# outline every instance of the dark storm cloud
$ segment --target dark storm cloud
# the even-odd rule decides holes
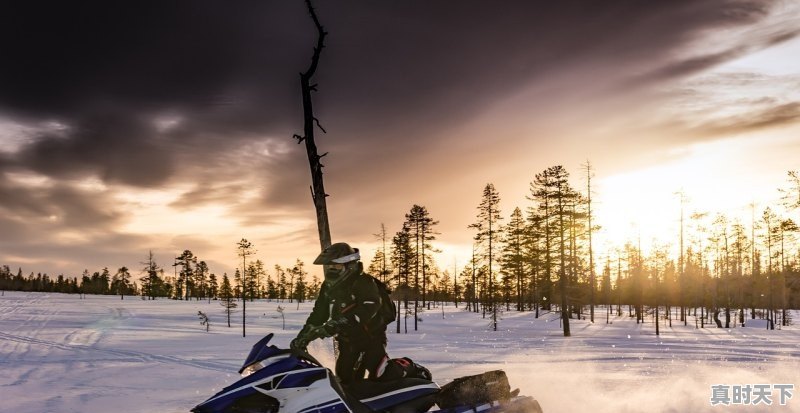
[[[73,276],[87,266],[100,266],[89,270],[98,270],[103,266],[119,265],[126,262],[128,266],[141,260],[143,246],[156,244],[156,238],[118,233],[111,229],[123,219],[124,215],[114,208],[113,199],[103,192],[85,190],[68,184],[32,187],[11,182],[0,177],[0,251],[4,259],[3,264],[23,267],[26,272],[31,270],[54,273],[54,268],[70,268]]]
[[[563,81],[562,73],[574,73],[556,93],[580,94],[582,89],[594,89],[597,81],[607,82],[672,63],[668,57],[706,30],[755,22],[767,14],[766,2],[678,2],[460,2],[457,8],[448,3],[419,2],[396,7],[367,7],[333,16],[331,27],[358,27],[359,31],[349,30],[330,36],[330,63],[319,78],[332,78],[331,82],[320,81],[325,88],[332,88],[333,101],[350,112],[345,121],[352,125],[346,130],[366,142],[377,133],[399,135],[409,140],[420,142],[440,127],[462,120],[493,101],[518,92],[532,82],[543,83]],[[652,82],[673,78],[675,74],[664,71],[661,77],[653,76]],[[544,102],[558,96],[541,96]]]
[[[18,242],[21,240],[27,240],[30,233],[28,226],[23,221],[11,218],[7,216],[0,216],[0,231],[3,235],[2,239],[0,239],[0,245],[3,245],[5,253],[8,253],[9,246],[23,246],[27,249],[27,245],[21,244]]]
[[[27,257],[23,264],[13,261],[6,261],[2,264],[10,264],[12,268],[21,267],[24,272],[36,271],[54,275],[61,273],[67,276],[79,276],[82,269],[87,269],[91,272],[98,271],[107,266],[113,274],[120,266],[127,266],[136,279],[143,264],[139,265],[146,259],[148,251],[146,246],[155,244],[158,240],[153,237],[119,234],[108,232],[95,234],[90,241],[79,241],[73,240],[60,242],[54,241],[52,232],[34,228],[0,217],[0,231],[10,228],[17,228],[22,234],[15,237],[4,232],[4,236],[0,241],[0,246],[4,254],[14,257]],[[171,252],[166,254],[157,251],[157,262],[169,268],[173,257]],[[53,263],[68,263],[65,265],[57,265]],[[36,251],[34,255],[30,254],[31,250]],[[59,266],[62,270],[53,270]]]
[[[800,102],[791,102],[771,106],[766,108],[740,115],[727,117],[723,119],[711,121],[695,128],[697,133],[714,136],[728,136],[739,133],[754,131],[793,124],[800,122]]]
[[[10,183],[3,178],[0,182],[0,197],[3,201],[0,207],[5,216],[30,224],[34,227],[43,224],[55,233],[57,230],[64,229],[80,230],[88,233],[100,228],[119,223],[123,216],[120,212],[115,210],[113,202],[105,193],[83,190],[68,184],[56,184],[51,186],[35,187]]]
[[[647,133],[644,129],[649,128],[653,130],[666,131],[671,139],[696,140],[725,138],[742,133],[747,133],[800,123],[800,102],[796,101],[793,92],[800,84],[800,77],[796,74],[780,75],[746,72],[723,72],[701,76],[687,83],[687,88],[680,89],[673,94],[671,114],[666,121],[660,121],[655,125],[649,125],[638,132]]]
[[[229,202],[234,199],[237,199],[246,188],[244,184],[233,184],[229,185],[223,184],[216,184],[205,182],[197,184],[190,190],[181,194],[179,198],[169,204],[169,206],[181,209],[188,209],[210,203],[214,203],[222,201]]]
[[[132,110],[167,108],[204,108],[217,105],[236,104],[237,86],[254,86],[254,75],[269,79],[276,71],[270,67],[286,57],[279,45],[294,37],[285,32],[302,16],[302,8],[282,6],[290,2],[238,2],[233,4],[205,1],[145,2],[117,4],[95,1],[73,4],[58,2],[44,6],[40,3],[16,2],[4,9],[2,34],[6,59],[15,63],[4,65],[2,80],[2,104],[16,113],[60,117],[76,116],[108,103],[122,104]],[[277,85],[281,83],[267,80],[266,84]]]
[[[297,209],[298,205],[305,205],[310,198],[307,160],[304,148],[285,137],[255,140],[240,139],[238,148],[220,147],[214,157],[195,164],[191,164],[192,157],[202,158],[203,154],[198,152],[209,148],[199,149],[184,157],[187,165],[182,166],[193,179],[192,187],[180,195],[170,206],[183,209],[187,209],[211,203],[225,204],[230,207],[231,216],[243,219],[250,226],[256,218],[241,218],[249,216],[258,217],[265,215],[272,215],[271,209]]]
[[[183,210],[228,198],[233,215],[250,225],[276,224],[298,210],[311,217],[305,151],[289,138],[302,129],[298,73],[307,67],[316,36],[302,1],[241,1],[179,0],[163,2],[5,2],[0,17],[0,117],[24,125],[50,124],[58,127],[34,127],[17,152],[0,154],[0,174],[30,170],[56,181],[50,188],[31,188],[0,181],[3,211],[18,217],[58,216],[62,220],[26,231],[29,237],[56,229],[90,225],[108,236],[81,246],[88,251],[117,239],[110,227],[124,218],[109,196],[76,188],[73,181],[96,177],[110,186],[118,184],[147,189],[178,183],[190,188],[170,205]],[[698,55],[686,49],[715,29],[743,27],[766,19],[776,2],[764,0],[674,1],[652,2],[628,0],[612,2],[566,1],[504,1],[414,2],[318,1],[318,15],[330,34],[318,72],[317,115],[329,133],[317,135],[321,152],[332,152],[326,159],[326,184],[342,219],[334,225],[339,234],[362,234],[365,217],[377,222],[396,198],[408,199],[419,187],[394,188],[408,176],[426,183],[428,170],[420,166],[442,165],[437,179],[445,183],[464,171],[451,167],[455,158],[477,171],[482,167],[472,158],[425,153],[423,149],[450,146],[468,150],[474,158],[483,155],[496,136],[470,142],[445,133],[474,119],[493,104],[523,91],[535,90],[524,109],[533,120],[547,116],[548,110],[603,104],[592,93],[624,94],[689,76],[771,42],[738,45],[736,41],[719,51]],[[284,150],[259,150],[256,144],[267,139],[287,141]],[[774,43],[793,38],[798,33],[779,29],[769,40]],[[19,221],[4,220],[1,225],[20,234]],[[358,220],[341,211],[363,211]],[[43,244],[38,244],[40,257],[50,253]],[[496,133],[523,139],[501,128]],[[244,199],[254,190],[258,197]]]
[[[144,153],[154,137],[150,134],[119,136],[128,126],[140,131],[148,116],[170,111],[183,115],[183,136],[189,144],[204,144],[202,137],[219,141],[222,136],[234,143],[240,135],[258,133],[289,134],[300,127],[297,73],[307,67],[314,33],[301,2],[246,2],[179,1],[113,4],[106,2],[54,3],[45,7],[29,2],[18,2],[3,14],[1,35],[6,63],[0,70],[0,110],[17,117],[58,120],[68,125],[90,125],[98,132],[85,135],[76,130],[69,138],[81,140],[85,145],[50,144],[32,151],[32,163],[53,175],[65,167],[42,168],[52,158],[57,166],[75,160],[75,168],[83,168],[85,146],[113,140],[143,141]],[[641,69],[649,60],[660,59],[708,29],[751,23],[767,14],[769,1],[578,2],[459,2],[458,8],[447,2],[381,3],[348,1],[319,3],[319,15],[331,35],[319,70],[320,94],[317,101],[321,119],[337,132],[333,143],[356,140],[372,147],[394,137],[416,142],[532,81],[548,81],[545,77],[578,68],[587,72],[615,67],[620,71]],[[138,181],[115,169],[108,176],[139,185],[156,184],[171,171],[147,174]],[[133,120],[97,115],[110,105]],[[707,66],[684,66],[681,75]],[[168,158],[144,163],[154,167]]]
[[[673,78],[681,78],[703,72],[716,66],[742,56],[749,52],[767,48],[797,37],[800,31],[793,28],[786,28],[763,38],[748,39],[744,43],[720,52],[690,57],[669,62],[662,66],[643,76],[633,78],[631,83],[648,84],[662,80]]]
[[[143,186],[155,186],[165,181],[172,173],[173,149],[158,140],[154,125],[141,121],[135,112],[118,113],[94,113],[88,117],[84,117],[57,134],[46,134],[35,137],[33,143],[24,147],[17,155],[17,164],[47,176],[69,178],[96,176],[107,182]]]

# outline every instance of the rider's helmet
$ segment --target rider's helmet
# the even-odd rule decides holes
[[[340,242],[333,244],[322,251],[312,263],[316,265],[324,265],[324,272],[325,284],[332,288],[354,274],[359,273],[359,268],[358,264],[360,259],[359,249],[353,248],[347,243]]]

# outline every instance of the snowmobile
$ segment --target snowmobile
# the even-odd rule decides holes
[[[482,412],[507,413],[543,413],[536,399],[526,396],[520,396],[518,390],[511,391],[505,373],[499,370],[478,375],[456,379],[440,388],[435,382],[421,378],[409,377],[387,382],[366,380],[343,386],[333,374],[312,356],[306,352],[280,348],[269,344],[274,334],[268,334],[254,345],[239,372],[242,378],[190,410],[194,413],[367,413],[375,412],[404,413],[432,412],[447,413]]]

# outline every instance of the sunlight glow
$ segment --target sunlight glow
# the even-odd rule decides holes
[[[653,244],[671,244],[675,254],[679,237],[681,209],[679,190],[685,194],[684,214],[685,224],[692,212],[721,213],[732,219],[740,218],[749,223],[750,209],[749,205],[754,198],[767,202],[774,202],[776,188],[766,187],[761,193],[742,192],[739,187],[748,181],[775,182],[774,178],[766,180],[759,176],[749,175],[742,176],[742,166],[752,162],[752,151],[781,143],[782,139],[766,139],[762,134],[759,137],[744,137],[714,141],[691,145],[684,156],[674,161],[643,169],[599,179],[597,190],[595,214],[597,223],[602,226],[598,234],[598,246],[607,252],[623,246],[625,242],[641,242],[643,251],[648,251]],[[749,184],[745,187],[756,187]]]
[[[215,237],[236,232],[239,225],[235,220],[230,218],[225,207],[217,205],[211,205],[178,212],[165,205],[153,207],[146,211],[141,211],[133,216],[124,228],[126,232],[137,234],[181,234],[185,235],[196,234],[214,234]]]
[[[52,186],[53,182],[49,177],[31,172],[10,172],[6,171],[5,174],[9,181],[22,186],[40,188],[48,187]]]
[[[154,125],[159,133],[163,133],[168,132],[177,127],[180,126],[183,121],[183,117],[176,115],[163,115],[156,117],[153,121]]]
[[[100,178],[93,176],[80,180],[76,185],[77,187],[87,191],[94,192],[101,192],[107,190],[108,186]]]
[[[86,243],[92,240],[93,236],[89,233],[77,231],[60,231],[53,234],[54,239],[58,242],[64,244],[81,244]],[[51,220],[53,220],[54,216],[50,216]],[[57,217],[54,218],[58,219]]]

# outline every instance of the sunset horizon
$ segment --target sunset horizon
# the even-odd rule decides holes
[[[595,273],[629,241],[646,252],[665,247],[677,262],[682,207],[688,246],[694,233],[690,216],[701,212],[709,225],[719,214],[750,229],[768,206],[778,217],[800,222],[799,210],[785,207],[780,190],[796,191],[786,173],[800,169],[800,60],[800,7],[790,3],[763,1],[723,1],[705,4],[688,1],[665,4],[510,3],[501,10],[487,3],[469,2],[457,9],[420,2],[404,6],[364,3],[318,4],[318,14],[329,35],[320,60],[314,104],[322,131],[316,137],[323,164],[332,239],[359,247],[366,266],[381,244],[374,236],[384,224],[390,241],[413,205],[425,206],[438,223],[434,256],[439,271],[460,272],[471,258],[477,209],[486,183],[497,187],[504,224],[517,206],[527,216],[531,181],[548,166],[563,165],[576,192],[587,195],[586,163],[591,162]],[[0,262],[16,272],[80,277],[83,272],[128,267],[137,279],[150,250],[168,276],[175,258],[189,249],[219,277],[240,267],[235,246],[243,238],[252,242],[266,268],[293,266],[299,258],[313,274],[322,275],[311,263],[320,249],[306,150],[291,137],[303,129],[298,73],[307,66],[314,46],[314,28],[301,2],[217,8],[207,3],[190,9],[188,4],[127,6],[125,19],[114,8],[58,6],[43,15],[31,7],[19,6],[19,20],[3,29],[12,63],[0,71]],[[48,28],[20,39],[34,25]],[[72,27],[70,17],[81,16],[83,25]]]

